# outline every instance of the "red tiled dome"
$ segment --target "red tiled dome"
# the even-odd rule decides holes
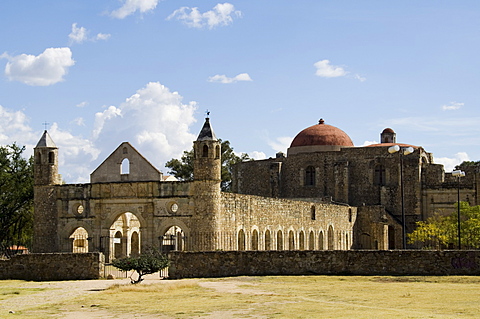
[[[322,118],[317,125],[314,125],[303,130],[295,137],[290,146],[291,147],[308,146],[321,145],[340,146],[353,147],[354,145],[349,136],[343,131],[336,127],[329,125],[325,124]]]

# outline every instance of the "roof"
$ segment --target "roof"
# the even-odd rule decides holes
[[[402,143],[381,143],[377,144],[373,144],[365,146],[367,147],[390,147],[396,145],[400,146],[401,147],[412,147],[415,149],[421,148],[422,147],[403,143]]]
[[[200,133],[197,139],[197,141],[202,141],[211,140],[216,141],[218,140],[215,134],[211,125],[208,117],[207,117]]]
[[[36,146],[37,147],[44,147],[53,148],[57,148],[57,147],[46,130],[45,130],[42,136],[38,142]]]
[[[353,147],[354,145],[351,139],[345,132],[338,128],[330,125],[325,124],[323,119],[320,119],[319,123],[303,130],[299,133],[297,135],[291,143],[290,147],[309,146],[319,145],[340,146]]]

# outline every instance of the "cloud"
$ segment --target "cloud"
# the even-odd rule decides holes
[[[97,139],[97,144],[109,148],[118,146],[123,141],[129,141],[147,158],[158,168],[173,157],[177,158],[181,156],[184,150],[190,150],[197,135],[190,133],[190,126],[195,122],[194,113],[196,109],[196,102],[190,102],[186,104],[182,103],[182,96],[175,92],[170,91],[167,87],[157,82],[151,82],[128,98],[119,107],[111,106],[103,112],[96,114],[93,137]]]
[[[450,104],[448,105],[443,105],[442,108],[444,111],[447,110],[457,110],[464,106],[464,103],[454,102],[450,102]]]
[[[377,144],[380,142],[374,141],[365,141],[362,146],[365,146]]]
[[[83,118],[81,117],[79,117],[75,119],[74,118],[73,123],[76,124],[78,126],[85,126],[85,122]]]
[[[76,105],[76,107],[82,108],[88,105],[88,102],[86,101],[84,101]]]
[[[159,0],[125,0],[123,6],[118,9],[111,12],[111,16],[115,18],[122,19],[138,11],[142,13],[153,10],[157,5]]]
[[[67,73],[69,67],[73,66],[75,62],[72,58],[72,53],[69,47],[62,48],[47,48],[44,52],[37,56],[24,54],[12,57],[5,53],[0,56],[9,59],[5,68],[5,75],[12,81],[18,81],[33,86],[46,86],[55,84],[64,80],[63,78]]]
[[[216,75],[208,78],[208,82],[215,82],[227,84],[234,83],[240,81],[252,81],[251,77],[246,73],[242,73],[232,78],[230,78],[224,75]]]
[[[445,172],[450,172],[454,170],[455,166],[460,164],[464,161],[468,161],[470,160],[468,154],[465,152],[460,152],[456,154],[455,154],[454,158],[441,157],[439,158],[434,158],[434,162],[438,164],[443,164],[444,166]]]
[[[281,152],[287,153],[287,149],[289,148],[291,143],[293,140],[293,138],[291,137],[278,137],[274,140],[269,140],[268,143],[271,148],[276,152],[282,151]]]
[[[106,40],[112,35],[108,34],[98,33],[95,37],[89,38],[87,29],[83,27],[77,27],[77,23],[73,23],[72,26],[72,30],[70,34],[69,35],[70,43],[82,43],[86,41]]]
[[[352,74],[344,69],[343,67],[339,66],[335,66],[330,64],[330,61],[325,59],[314,63],[314,65],[317,69],[315,74],[320,77],[330,78],[341,77],[349,77],[363,82],[367,79],[357,74]]]
[[[249,155],[251,159],[252,158],[256,160],[260,160],[265,159],[267,158],[266,154],[264,152],[254,151],[253,151],[247,154]]]
[[[226,26],[232,24],[234,17],[241,17],[241,11],[235,10],[234,5],[227,3],[219,3],[211,10],[203,13],[199,12],[198,8],[182,7],[174,11],[166,20],[176,19],[191,27],[200,29],[206,27],[212,29],[218,26]]]

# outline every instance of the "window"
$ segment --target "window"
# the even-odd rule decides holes
[[[215,151],[215,157],[216,159],[220,159],[220,146],[216,146]]]
[[[305,186],[315,186],[315,168],[312,166],[308,166],[305,171]]]
[[[121,174],[129,174],[130,163],[129,162],[128,158],[124,158],[122,161],[121,166]]]
[[[311,220],[316,220],[316,213],[315,206],[312,206],[311,209]]]
[[[289,245],[289,250],[294,250],[295,248],[295,240],[294,233],[291,229],[291,231],[289,231],[288,241]]]
[[[271,250],[271,244],[270,231],[267,229],[265,232],[265,250]]]
[[[277,250],[283,250],[283,234],[281,230],[278,230],[277,235]]]
[[[252,233],[251,244],[251,249],[254,250],[258,250],[258,232],[255,228]]]
[[[50,153],[49,151],[49,164],[54,164],[55,162],[55,154],[52,150]]]
[[[245,249],[245,234],[243,230],[241,229],[238,233],[238,250],[240,251],[244,251]]]
[[[202,156],[203,157],[208,157],[208,154],[209,150],[207,145],[203,145]]]
[[[379,164],[375,166],[374,181],[375,185],[379,185],[381,186],[386,185],[386,181],[385,166],[381,164]]]

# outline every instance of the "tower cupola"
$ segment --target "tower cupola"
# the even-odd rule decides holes
[[[60,184],[60,178],[58,172],[58,149],[57,147],[48,133],[46,129],[34,149],[34,177],[35,185],[49,185]]]

